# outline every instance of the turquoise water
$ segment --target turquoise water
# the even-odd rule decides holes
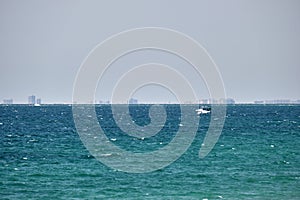
[[[198,159],[198,152],[208,127],[210,115],[205,115],[201,118],[196,138],[188,150],[176,161],[167,167],[153,172],[142,174],[132,174],[114,170],[94,159],[83,145],[76,131],[72,116],[72,110],[71,106],[55,105],[33,107],[21,105],[0,106],[0,199],[7,199],[300,199],[300,106],[258,105],[242,105],[228,106],[225,125],[221,136],[215,147],[205,159]],[[151,151],[167,144],[175,135],[178,128],[180,112],[178,105],[165,105],[167,112],[167,122],[158,135],[144,140],[135,140],[123,133],[115,124],[108,105],[96,107],[99,121],[108,136],[116,138],[115,144],[128,150],[139,152]],[[149,105],[140,105],[130,107],[131,113],[137,124],[142,125],[149,123],[148,111]]]

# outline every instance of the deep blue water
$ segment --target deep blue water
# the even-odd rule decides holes
[[[72,114],[72,107],[64,105],[44,105],[40,107],[34,107],[23,105],[2,106],[0,108],[0,199],[300,199],[300,106],[292,105],[238,105],[228,106],[225,124],[221,137],[212,151],[203,159],[198,158],[198,152],[209,125],[210,115],[202,115],[196,138],[188,150],[176,161],[165,168],[153,172],[141,174],[132,174],[114,170],[106,166],[94,158],[83,145],[76,131]],[[178,105],[165,105],[167,112],[167,120],[159,135],[143,140],[135,140],[125,134],[114,124],[109,104],[96,107],[99,122],[109,137],[116,138],[115,144],[127,150],[135,152],[145,152],[157,149],[162,145],[166,145],[176,134],[180,120],[180,110]],[[130,107],[131,115],[138,125],[144,125],[150,122],[148,114],[149,105],[140,105]]]

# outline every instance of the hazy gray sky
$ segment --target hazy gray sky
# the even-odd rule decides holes
[[[218,66],[222,75],[228,97],[232,97],[239,101],[252,101],[258,99],[300,99],[300,54],[300,0],[251,0],[247,1],[239,0],[218,1],[214,0],[200,1],[163,1],[159,0],[143,1],[139,0],[133,1],[64,1],[0,0],[0,100],[7,98],[13,98],[15,102],[27,102],[27,95],[35,94],[46,102],[71,102],[73,83],[79,66],[90,51],[99,43],[114,34],[132,28],[153,26],[174,29],[184,33],[195,39],[205,47]]]

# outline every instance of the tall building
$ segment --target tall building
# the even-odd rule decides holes
[[[13,99],[4,99],[3,102],[3,104],[13,104]]]
[[[36,101],[37,104],[41,104],[42,100],[41,102],[41,98],[38,98]]]
[[[33,95],[32,95],[28,97],[28,104],[33,105],[36,103],[36,97]]]

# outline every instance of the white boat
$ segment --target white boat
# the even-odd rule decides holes
[[[195,110],[199,116],[201,114],[206,114],[212,112],[210,110],[202,108],[197,109]]]

